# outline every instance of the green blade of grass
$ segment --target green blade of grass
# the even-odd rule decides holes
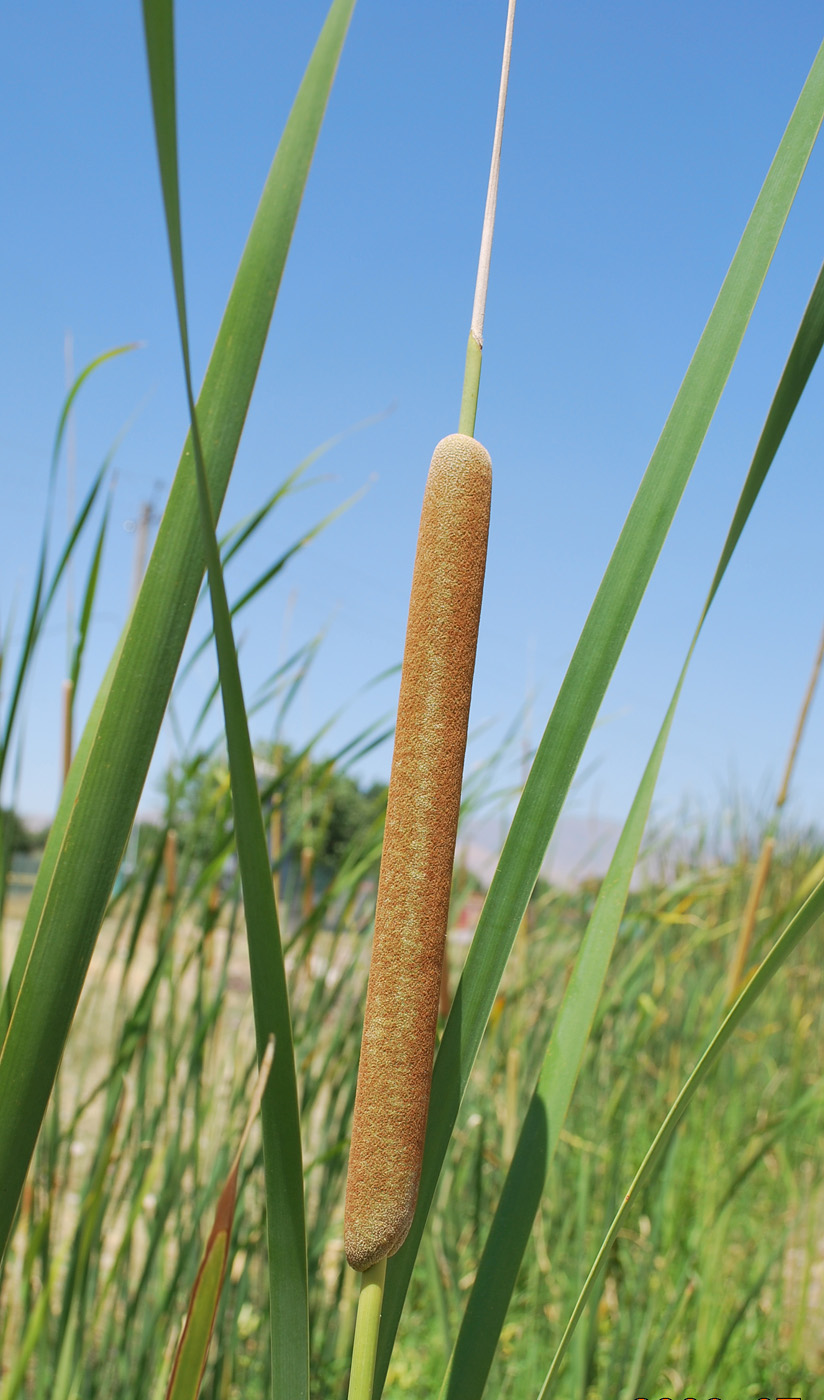
[[[476,1400],[483,1392],[515,1283],[581,1066],[626,902],[664,753],[685,679],[702,627],[738,541],[824,344],[824,267],[815,284],[766,419],[701,614],[670,703],[598,897],[555,1022],[544,1061],[489,1232],[457,1340],[444,1393],[452,1400],[459,1392],[462,1400]]]
[[[416,1217],[407,1240],[388,1266],[376,1375],[376,1394],[380,1394],[416,1254],[456,1117],[511,946],[539,872],[545,851],[615,666],[734,361],[824,116],[824,49],[822,45],[806,81],[638,491],[595,598],[534,761],[488,893],[435,1063],[426,1144]]]
[[[296,540],[270,565],[253,581],[231,605],[230,616],[234,617],[244,608],[284,570],[289,563],[293,559],[363,495],[363,487],[331,511]],[[214,631],[210,631],[197,646],[191,657],[187,661],[186,670],[188,671],[205,651],[214,638]]]
[[[55,1341],[58,1354],[51,1400],[65,1400],[71,1394],[82,1347],[84,1303],[90,1257],[95,1243],[99,1238],[106,1206],[105,1186],[119,1129],[122,1100],[118,1094],[118,1100],[109,1125],[99,1145],[98,1156],[82,1201],[80,1217],[69,1262],[62,1309]]]
[[[308,1276],[300,1117],[288,990],[265,831],[228,600],[222,571],[192,385],[187,322],[178,179],[172,0],[144,0],[143,9],[157,142],[189,410],[228,749],[237,851],[243,891],[258,1053],[261,1059],[272,1035],[277,1043],[277,1056],[262,1104],[265,1187],[266,1191],[273,1393],[305,1400],[309,1393],[309,1343]],[[194,1362],[190,1362],[186,1389],[170,1388],[169,1396],[196,1396],[225,1267],[225,1247],[220,1254],[216,1238],[215,1250],[222,1263],[208,1266],[208,1304],[198,1312],[203,1332],[208,1312],[208,1327],[194,1389]]]
[[[4,1374],[0,1386],[0,1400],[15,1400],[25,1383],[27,1367],[35,1351],[46,1333],[49,1320],[49,1312],[56,1283],[65,1261],[61,1254],[52,1263],[50,1271],[39,1292],[35,1303],[28,1317],[23,1337],[17,1352]]]
[[[132,824],[203,575],[204,555],[190,440],[186,443],[141,591],[92,710],[41,863],[0,1014],[0,1252],[5,1250],[19,1196],[103,915]],[[198,404],[198,423],[208,450],[209,489],[215,511],[223,500],[263,349],[300,202],[351,11],[353,0],[335,0],[313,53],[267,179],[205,377]]]
[[[227,1265],[238,1190],[238,1178],[241,1156],[252,1125],[265,1095],[267,1081],[271,1072],[274,1046],[271,1040],[263,1047],[259,1074],[239,1146],[218,1200],[212,1227],[204,1249],[193,1288],[183,1329],[177,1349],[167,1391],[167,1400],[196,1400],[205,1367]]]
[[[184,1329],[175,1359],[174,1368],[167,1394],[167,1400],[196,1400],[205,1366],[226,1267],[236,1191],[236,1176],[233,1175],[222,1193],[216,1210],[215,1221],[200,1264]]]
[[[277,503],[283,496],[309,485],[322,478],[313,478],[311,482],[301,481],[307,470],[324,455],[351,436],[383,420],[394,410],[391,408],[370,416],[350,426],[321,443],[304,458],[266,502],[232,530],[229,537],[220,541],[222,562],[224,567],[260,526]]]
[[[219,540],[223,571],[237,552],[255,532],[277,505],[291,494],[306,487],[308,483],[301,480],[310,463],[327,448],[328,444],[324,444],[299,464],[253,514],[229,529],[224,537]],[[210,631],[197,645],[180,668],[176,683],[179,687],[191,671],[211,640],[213,635]]]
[[[77,630],[77,634],[72,652],[69,676],[72,683],[72,697],[76,694],[97,588],[104,546],[109,524],[113,494],[110,490],[99,529],[84,590]]]
[[[322,638],[320,634],[295,653],[265,681],[254,699],[250,703],[246,713],[250,718],[255,711],[263,707],[273,698],[281,692],[285,685],[285,679],[295,668],[302,655],[307,658],[306,663],[298,672],[293,684],[298,687]],[[178,741],[182,751],[191,750],[210,711],[219,690],[219,680],[213,682],[204,698],[188,738],[184,740],[181,735]]]
[[[604,1239],[581,1291],[537,1399],[547,1400],[573,1333],[616,1237],[634,1200],[659,1163],[677,1126],[698,1089],[708,1076],[736,1028],[805,934],[824,913],[824,882],[823,880],[782,934],[741,993],[687,1080],[661,1126],[629,1187]]]

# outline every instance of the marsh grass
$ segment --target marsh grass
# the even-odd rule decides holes
[[[146,840],[139,875],[109,911],[59,1076],[59,1121],[43,1138],[5,1270],[3,1354],[8,1362],[31,1349],[25,1378],[2,1395],[129,1393],[135,1372],[152,1381],[140,1393],[162,1394],[169,1367],[170,1318],[182,1316],[254,1070],[249,983],[236,890],[210,901],[190,867],[170,908],[156,851]],[[824,1104],[815,1051],[824,1030],[824,953],[817,934],[765,996],[759,1018],[701,1092],[616,1247],[580,1329],[559,1392],[571,1400],[592,1390],[621,1397],[679,1385],[747,1393],[758,1375],[778,1373],[815,1398],[821,1363],[813,1287],[819,1239],[806,1228],[824,1194],[818,1149]],[[752,862],[706,870],[631,895],[608,983],[489,1382],[491,1393],[514,1397],[538,1389],[549,1351],[627,1180],[627,1163],[638,1160],[721,1013],[727,952],[747,896]],[[512,1045],[518,1046],[517,1111],[522,1117],[536,1070],[535,1027],[556,1010],[595,894],[556,891],[533,911],[523,977],[513,962],[482,1048],[443,1176],[387,1383],[386,1396],[420,1395],[438,1387],[504,1177]],[[315,1396],[342,1393],[354,1318],[342,1248],[344,1170],[368,948],[367,928],[333,917],[288,959],[305,1152]],[[259,1136],[242,1169],[230,1267],[203,1389],[206,1396],[264,1395],[269,1375]],[[764,904],[779,919],[818,852],[788,844],[777,853]],[[44,1316],[31,1307],[50,1278]]]
[[[286,757],[277,732],[266,775],[253,758],[249,721],[290,677],[273,674],[260,697],[244,700],[231,624],[244,599],[228,600],[223,570],[244,529],[220,541],[215,533],[318,132],[351,13],[351,0],[334,0],[273,163],[197,402],[189,374],[177,160],[172,4],[146,0],[144,10],[158,151],[192,426],[142,587],[80,740],[38,875],[18,928],[7,904],[8,975],[0,1016],[0,1209],[3,1370],[0,1399],[164,1393],[179,1326],[245,1111],[256,1064],[274,1030],[277,1047],[256,1136],[244,1161],[229,1264],[202,1393],[303,1399],[343,1393],[354,1326],[352,1283],[342,1257],[341,1214],[381,818],[323,871],[315,858],[327,797],[309,752]],[[824,115],[824,50],[817,55],[610,560],[532,764],[467,954],[453,946],[451,1011],[440,1028],[418,1209],[406,1244],[389,1262],[377,1354],[376,1394],[498,1395],[627,1396],[660,1388],[760,1393],[770,1373],[809,1400],[822,1392],[815,1290],[819,1276],[821,963],[822,861],[819,849],[777,845],[756,911],[753,974],[725,1017],[725,972],[752,881],[752,862],[693,872],[634,894],[629,888],[670,729],[700,629],[824,342],[824,272],[816,283],[767,415],[693,640],[606,878],[597,890],[533,893],[553,828],[745,332]],[[147,835],[126,873],[120,866],[207,566],[220,673],[170,786],[163,828]],[[25,675],[67,555],[49,583],[43,548],[1,753],[7,761]],[[198,770],[213,764],[196,731],[220,695],[228,744],[219,781],[197,788]],[[287,554],[252,586],[257,593],[286,566]],[[174,879],[163,860],[177,840]]]

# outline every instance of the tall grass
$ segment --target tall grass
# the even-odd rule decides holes
[[[248,1101],[255,1061],[276,1037],[258,1133],[242,1166],[231,1253],[203,1383],[204,1395],[324,1396],[343,1393],[354,1325],[353,1283],[341,1256],[341,1207],[372,910],[365,878],[375,874],[379,831],[371,830],[320,879],[309,860],[308,805],[288,798],[307,777],[306,756],[274,751],[268,778],[253,753],[222,569],[232,545],[215,533],[321,121],[351,14],[352,0],[334,0],[273,162],[199,396],[190,379],[176,128],[171,0],[145,0],[144,13],[155,126],[191,427],[146,576],[79,743],[30,901],[5,920],[11,962],[0,1019],[0,1219],[5,1367],[0,1395],[164,1394],[180,1321]],[[407,1240],[388,1263],[373,1394],[608,1396],[668,1388],[742,1389],[776,1370],[807,1399],[821,1383],[809,1283],[817,1266],[821,1087],[811,1050],[821,1034],[820,958],[800,962],[802,937],[819,940],[824,893],[820,852],[803,847],[777,850],[762,890],[769,916],[756,931],[759,966],[725,1015],[725,971],[746,900],[750,870],[687,872],[669,886],[630,896],[630,886],[675,708],[701,628],[824,340],[824,279],[817,281],[772,402],[687,658],[606,878],[597,892],[532,901],[542,860],[595,718],[744,335],[824,115],[824,50],[817,55],[620,535],[539,745],[464,965],[436,1056],[418,1205]],[[111,896],[204,576],[208,572],[231,788],[191,782],[210,762],[193,743],[170,790],[165,829],[144,837],[135,869]],[[44,547],[37,573],[23,662],[34,652],[48,600]],[[101,1003],[114,1010],[112,1038],[101,1042]],[[163,861],[174,829],[178,855],[173,879]],[[508,956],[522,927],[523,952],[507,973]]]
[[[28,1377],[5,1394],[55,1394],[59,1359],[78,1394],[162,1394],[171,1364],[172,1319],[182,1319],[214,1206],[245,1111],[254,1053],[237,881],[227,877],[212,895],[185,854],[215,826],[206,809],[191,830],[180,827],[181,874],[177,896],[168,904],[161,862],[163,832],[145,833],[137,873],[109,911],[61,1070],[61,1123],[49,1146],[42,1140],[5,1273],[3,1355],[7,1374],[28,1353]],[[657,1393],[678,1389],[665,1367],[682,1377],[681,1393],[747,1393],[759,1376],[780,1375],[804,1395],[820,1392],[820,1335],[804,1272],[816,1266],[816,1240],[805,1228],[822,1188],[818,1150],[824,1104],[815,1050],[823,1031],[820,933],[765,996],[761,1027],[739,1039],[675,1136],[661,1174],[642,1190],[581,1324],[560,1395]],[[627,1165],[639,1159],[721,1012],[727,953],[747,897],[752,860],[693,873],[630,896],[611,971],[493,1365],[489,1394],[536,1394],[558,1331],[573,1306],[587,1266],[627,1184]],[[534,904],[526,967],[507,972],[450,1150],[386,1385],[388,1396],[437,1392],[507,1171],[508,1114],[526,1112],[541,1024],[556,1013],[595,893],[553,891]],[[294,900],[295,955],[289,959],[305,1160],[314,1396],[344,1394],[355,1307],[342,1246],[343,1187],[368,953],[368,909],[346,911],[346,883],[309,951]],[[270,1370],[261,1145],[257,1136],[243,1165],[230,1266],[204,1384],[205,1395],[266,1394]],[[781,919],[820,851],[790,843],[778,851],[764,906]],[[514,1105],[505,1092],[513,1045],[520,1051]],[[759,938],[770,943],[769,917]]]

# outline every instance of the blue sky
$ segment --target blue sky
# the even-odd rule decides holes
[[[820,6],[729,3],[518,4],[477,429],[494,462],[493,521],[473,705],[471,763],[493,752],[533,684],[531,740],[538,740],[603,570],[822,35]],[[318,518],[366,484],[368,490],[242,619],[242,664],[249,693],[287,653],[325,626],[327,635],[290,714],[286,737],[302,742],[344,703],[348,709],[320,746],[328,752],[395,705],[397,678],[363,689],[400,659],[422,487],[433,445],[456,425],[494,116],[506,0],[393,5],[359,0],[317,152],[223,520],[226,525],[250,511],[301,458],[329,436],[393,405],[393,413],[341,443],[317,468],[324,480],[289,500],[228,577],[232,595]],[[79,397],[76,419],[79,492],[126,421],[102,589],[77,707],[84,716],[127,611],[136,518],[145,499],[162,507],[185,433],[186,411],[152,136],[139,4],[14,7],[6,17],[0,126],[3,197],[2,250],[0,617],[21,620],[34,568],[52,437],[64,389],[64,334],[71,329],[77,367],[110,346],[136,340],[142,348],[101,370]],[[774,793],[824,617],[821,577],[821,370],[816,371],[699,644],[663,769],[656,811],[674,815],[687,798],[713,816],[734,790],[758,804]],[[626,811],[674,685],[771,397],[824,252],[820,236],[824,155],[816,149],[723,400],[609,692],[573,795],[572,810],[620,819]],[[322,2],[221,4],[180,3],[177,20],[184,240],[195,376],[202,373],[278,136],[326,9]],[[59,689],[65,663],[65,598],[58,601],[26,700],[22,810],[47,814],[56,801]],[[823,821],[824,708],[814,708],[793,792],[794,819]],[[191,723],[209,673],[204,665],[179,703],[183,729]],[[157,775],[173,749],[167,727],[143,804],[155,807]],[[391,751],[385,745],[361,765],[363,777],[387,777]],[[272,716],[260,715],[253,734],[267,737]]]

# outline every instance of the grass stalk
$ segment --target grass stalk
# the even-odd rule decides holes
[[[459,432],[470,436],[474,436],[482,359],[482,345],[475,337],[474,333],[470,331],[467,347],[463,389],[459,419]]]
[[[348,1396],[348,1400],[372,1400],[373,1385],[380,1319],[386,1271],[386,1258],[383,1257],[362,1274],[353,1348]]]

